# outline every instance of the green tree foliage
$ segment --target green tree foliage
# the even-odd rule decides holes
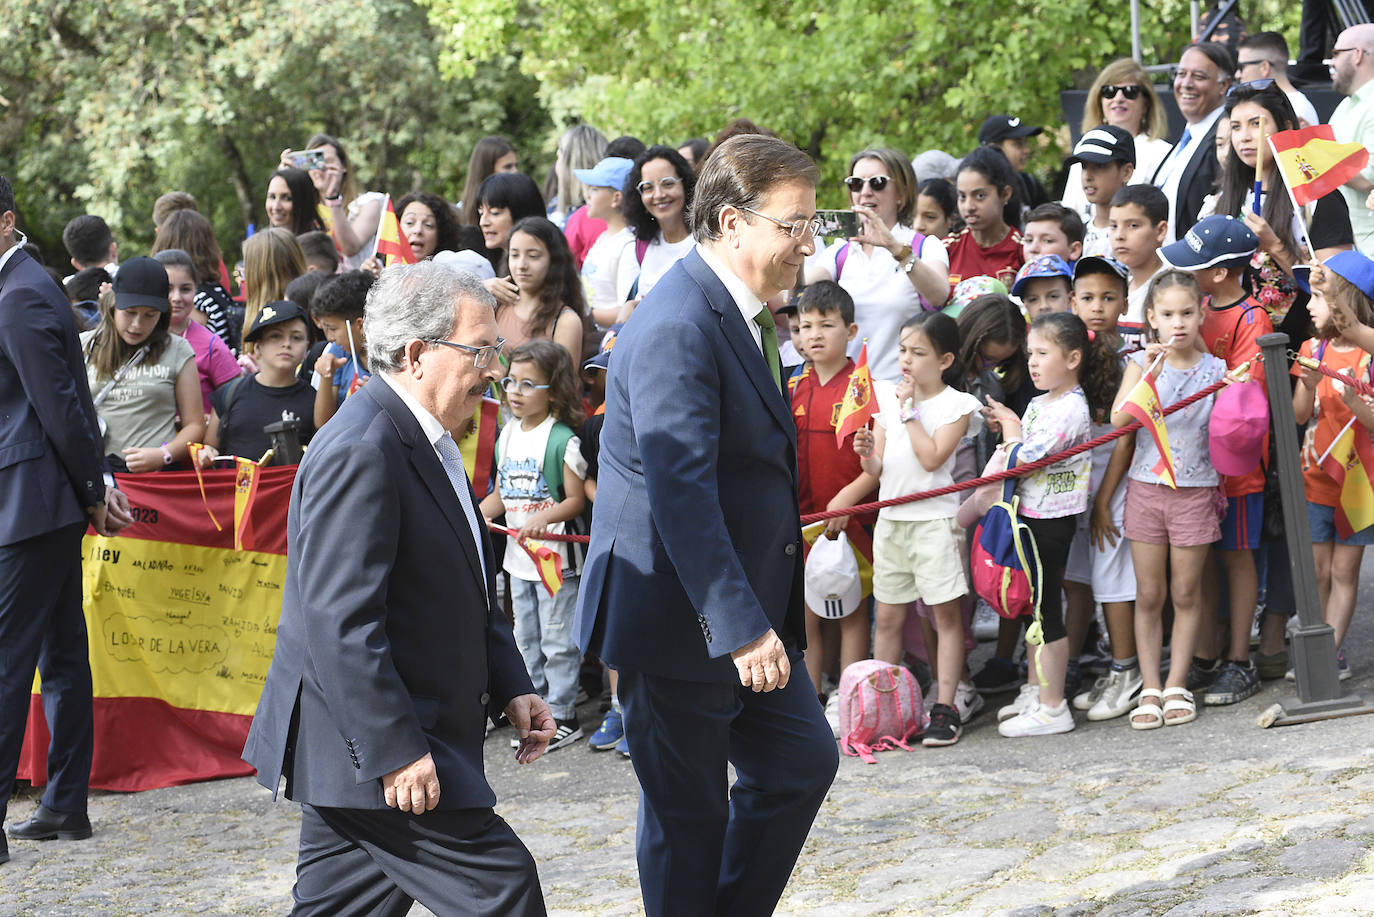
[[[281,152],[322,130],[344,141],[361,187],[401,194],[420,185],[457,199],[471,146],[486,133],[503,133],[531,152],[546,141],[550,126],[531,79],[520,74],[509,52],[492,52],[463,79],[441,80],[438,63],[441,47],[423,11],[408,0],[239,0],[226,4],[187,0],[7,0],[0,22],[0,44],[12,50],[0,63],[0,167],[16,186],[21,227],[40,242],[52,261],[66,262],[59,238],[64,222],[83,211],[101,214],[109,221],[126,253],[145,251],[152,241],[151,207],[158,194],[174,189],[190,191],[214,224],[228,259],[249,222],[262,223],[266,182]]]

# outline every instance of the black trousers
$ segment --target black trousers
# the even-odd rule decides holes
[[[440,917],[467,915],[497,915],[515,917],[541,917],[546,913],[534,859],[513,831],[492,809],[436,810],[416,816],[393,809],[368,810],[319,807],[303,804],[297,880],[293,889],[294,915],[370,915],[404,917],[416,900]]]
[[[82,522],[0,548],[0,822],[12,792],[24,736],[35,667],[41,675],[44,710],[51,737],[48,755],[48,781],[41,801],[44,806],[62,813],[85,813],[93,749],[92,677],[89,666],[87,634],[82,606],[81,544],[86,525]]]

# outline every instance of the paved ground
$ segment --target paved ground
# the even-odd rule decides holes
[[[1021,740],[1000,738],[990,713],[978,718],[955,748],[883,753],[875,766],[846,757],[778,912],[799,915],[1232,915],[1368,915],[1374,909],[1374,715],[1264,730],[1255,725],[1257,715],[1292,687],[1272,681],[1260,695],[1237,707],[1205,710],[1193,725],[1134,734],[1123,721],[1086,725],[1066,736]],[[90,811],[98,833],[88,842],[11,843],[12,862],[0,867],[0,915],[281,914],[289,909],[298,815],[245,778],[129,795],[93,793]],[[581,747],[559,750],[530,767],[516,768],[502,731],[487,740],[488,770],[501,802],[499,809],[535,853],[551,914],[640,914],[633,849],[636,789],[629,761]],[[1349,688],[1374,696],[1374,623],[1357,619],[1348,647],[1356,675]],[[37,795],[23,790],[10,806],[11,818],[25,817]]]

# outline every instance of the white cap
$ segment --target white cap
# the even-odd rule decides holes
[[[859,607],[862,597],[862,588],[858,565],[847,536],[842,532],[835,541],[820,535],[812,546],[804,568],[804,596],[808,608],[822,618],[837,619],[847,616]]]
[[[455,270],[466,271],[475,275],[481,280],[491,279],[495,277],[495,273],[489,261],[479,253],[471,250],[457,251],[440,251],[433,256],[434,261]]]

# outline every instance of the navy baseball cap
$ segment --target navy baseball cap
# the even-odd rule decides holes
[[[158,261],[149,257],[140,256],[132,258],[120,265],[112,284],[116,309],[128,309],[138,307],[149,307],[164,313],[170,313],[169,291],[170,283],[165,267]]]
[[[1072,153],[1066,160],[1066,164],[1080,163],[1084,162],[1098,164],[1113,162],[1126,162],[1134,165],[1136,158],[1134,138],[1124,130],[1113,125],[1102,125],[1085,133],[1074,147]]]
[[[605,157],[590,169],[573,169],[574,175],[582,184],[591,187],[605,187],[620,191],[633,168],[633,161],[627,158],[615,157]]]
[[[978,131],[977,138],[980,143],[992,143],[1009,138],[1025,138],[1043,133],[1043,128],[1039,126],[1033,126],[1022,123],[1021,119],[1005,114],[997,114],[987,118]]]
[[[1071,283],[1074,275],[1067,262],[1058,254],[1048,254],[1038,256],[1024,265],[1017,274],[1011,290],[1011,296],[1021,297],[1027,283],[1033,279],[1055,277],[1062,277]]]
[[[1158,255],[1165,266],[1189,271],[1206,269],[1217,265],[1248,258],[1255,253],[1259,244],[1258,237],[1240,220],[1231,216],[1214,214],[1199,221],[1179,240],[1160,249]]]

